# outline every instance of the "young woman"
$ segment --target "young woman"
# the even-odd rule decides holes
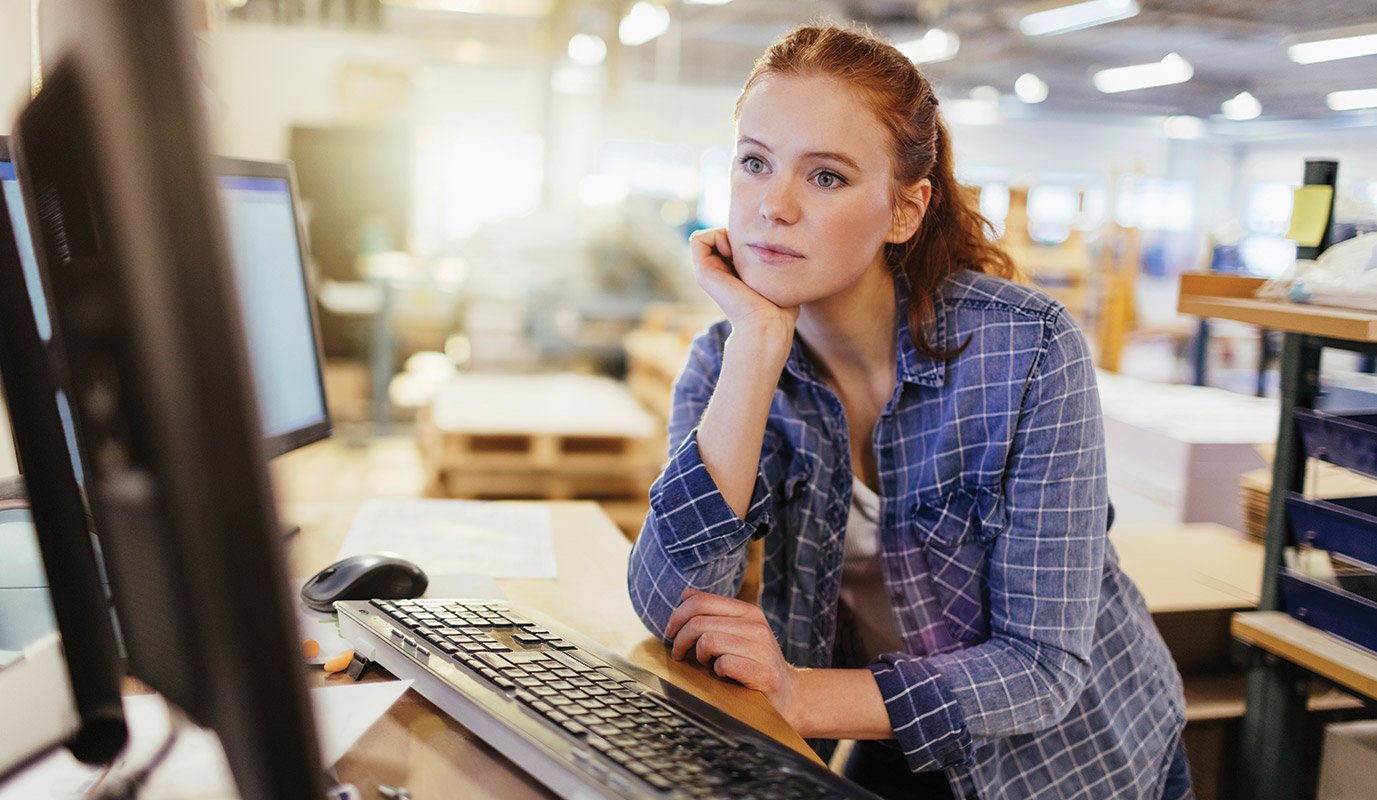
[[[758,690],[807,739],[861,739],[846,769],[852,778],[886,797],[1178,799],[1192,795],[1181,735],[1184,719],[1181,681],[1140,597],[1111,549],[1103,440],[1094,370],[1082,336],[1063,308],[1040,292],[1009,281],[1014,265],[984,237],[986,223],[954,179],[951,146],[931,85],[902,53],[868,34],[832,27],[803,27],[773,45],[758,62],[736,103],[737,145],[728,228],[694,233],[692,249],[698,280],[727,316],[697,339],[675,390],[670,461],[651,491],[652,510],[631,556],[630,594],[646,625],[672,643],[673,657],[695,659],[720,676]],[[763,584],[759,606],[736,599],[751,539],[764,539]]]

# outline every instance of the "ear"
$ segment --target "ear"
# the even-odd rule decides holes
[[[924,178],[900,191],[894,212],[891,230],[885,242],[898,244],[908,241],[917,232],[926,213],[931,196],[932,186],[930,179]]]

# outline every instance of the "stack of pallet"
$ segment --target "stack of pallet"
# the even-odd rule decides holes
[[[641,326],[627,334],[622,341],[627,354],[628,370],[627,383],[635,397],[663,420],[668,420],[672,399],[672,384],[686,364],[693,337],[724,316],[715,306],[664,303],[650,306],[644,313]]]
[[[462,375],[441,389],[420,416],[419,433],[429,496],[477,499],[596,499],[630,537],[638,531],[646,510],[649,487],[658,473],[664,454],[662,425],[640,406],[623,385],[607,378],[568,374],[542,375]]]

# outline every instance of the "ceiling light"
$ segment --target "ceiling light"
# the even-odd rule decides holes
[[[634,4],[625,17],[621,19],[619,26],[619,38],[622,44],[629,46],[637,46],[652,40],[665,32],[670,25],[670,13],[664,6],[643,0]]]
[[[1346,90],[1329,93],[1326,97],[1326,103],[1331,110],[1338,111],[1344,111],[1377,107],[1377,88],[1370,89]]]
[[[567,46],[567,50],[570,60],[576,64],[588,66],[600,64],[605,60],[607,48],[603,39],[595,35],[580,33],[571,37]]]
[[[1377,54],[1377,25],[1370,24],[1307,34],[1286,39],[1288,57],[1296,63],[1308,64]]]
[[[989,85],[980,85],[973,88],[970,92],[970,99],[989,104],[997,104],[1001,95],[996,87]]]
[[[1225,117],[1232,120],[1240,121],[1254,119],[1260,115],[1262,108],[1261,104],[1256,97],[1245,91],[1240,93],[1233,98],[1222,103],[1221,110]]]
[[[922,38],[896,44],[897,49],[917,64],[932,63],[951,59],[957,54],[961,42],[957,35],[939,28],[934,28],[927,31]]]
[[[1113,93],[1181,83],[1189,80],[1193,75],[1193,66],[1177,53],[1170,53],[1159,62],[1101,70],[1095,73],[1092,80],[1096,88],[1103,93]]]
[[[1048,35],[1072,31],[1133,17],[1138,14],[1140,9],[1135,0],[1088,0],[1088,1],[1048,8],[1025,15],[1019,22],[1019,28],[1025,35],[1032,36]]]
[[[1161,131],[1167,138],[1176,139],[1201,139],[1205,133],[1205,124],[1199,117],[1185,115],[1164,117],[1161,123]]]
[[[998,124],[1001,120],[998,104],[974,99],[955,98],[949,100],[943,99],[941,103],[942,115],[947,122],[962,125],[975,125],[984,126]]]
[[[1023,102],[1029,104],[1035,104],[1043,102],[1048,97],[1049,91],[1048,85],[1033,73],[1024,73],[1015,81],[1014,88],[1016,96]]]

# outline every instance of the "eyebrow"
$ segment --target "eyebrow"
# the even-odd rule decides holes
[[[847,166],[857,171],[862,171],[860,166],[855,160],[844,154],[835,152],[820,151],[805,154],[804,158],[831,160]],[[738,144],[750,144],[758,147],[768,152],[773,152],[766,144],[748,136],[744,136],[739,139]]]

